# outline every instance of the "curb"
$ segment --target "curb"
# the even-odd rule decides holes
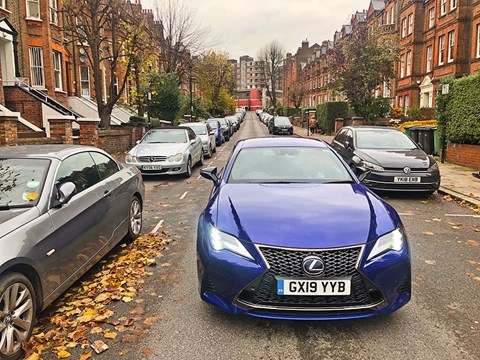
[[[439,193],[451,196],[452,198],[466,202],[473,206],[480,207],[480,200],[479,200],[475,198],[461,193],[443,186],[441,186],[438,190]]]

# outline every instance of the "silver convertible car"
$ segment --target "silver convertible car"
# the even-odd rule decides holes
[[[148,131],[135,147],[130,150],[125,159],[126,163],[134,165],[145,175],[161,175],[165,174],[172,175],[181,174],[187,177],[191,177],[193,165],[198,163],[202,166],[204,159],[204,153],[201,139],[190,127],[163,127],[154,129]]]
[[[129,166],[124,167],[102,150],[92,147],[72,145],[36,145],[30,146],[0,147],[0,266],[0,359],[18,359],[22,353],[21,343],[29,338],[33,328],[35,314],[47,306],[68,288],[124,238],[132,240],[140,234],[142,225],[142,206],[144,199],[144,186],[141,175],[137,168]]]

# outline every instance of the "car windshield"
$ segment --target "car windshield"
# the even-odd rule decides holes
[[[202,124],[185,124],[181,126],[187,126],[193,130],[197,135],[205,135],[207,134],[206,125]]]
[[[27,207],[36,205],[42,191],[45,177],[50,164],[50,160],[40,159],[0,159],[0,209],[8,209],[14,207]]]
[[[152,130],[146,133],[141,142],[142,144],[157,143],[187,143],[186,131],[182,129],[159,129],[157,130]]]
[[[307,147],[262,147],[260,148],[249,148],[241,150],[237,156],[232,167],[228,180],[229,183],[352,183],[353,179],[343,164],[331,150],[327,148]]]
[[[409,150],[417,148],[412,140],[406,135],[402,131],[382,130],[356,130],[356,148],[367,149],[382,149],[405,150]]]
[[[228,125],[226,119],[222,118],[217,121],[219,121],[221,125],[225,125],[226,126]]]
[[[207,121],[207,122],[212,128],[213,129],[217,129],[218,127],[218,122],[216,121]]]
[[[284,117],[276,117],[274,121],[276,125],[291,125],[291,124],[288,118]]]

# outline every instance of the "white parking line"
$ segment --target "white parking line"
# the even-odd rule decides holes
[[[158,231],[161,226],[162,228],[162,226],[164,222],[163,218],[162,220],[159,221],[159,222],[151,232],[152,234],[157,232]]]
[[[465,217],[480,218],[480,215],[476,215],[460,214],[445,214],[446,217]]]
[[[416,214],[412,213],[408,212],[409,213],[399,213],[400,216],[413,216]]]
[[[196,178],[197,180],[201,179],[201,175],[200,175]]]
[[[187,190],[180,198],[180,200],[183,200],[184,199],[188,192]]]

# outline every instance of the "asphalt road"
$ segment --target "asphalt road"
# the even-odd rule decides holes
[[[385,197],[400,213],[409,235],[412,254],[413,297],[410,303],[391,316],[350,321],[310,322],[276,321],[229,315],[200,301],[197,285],[195,243],[197,218],[208,199],[212,183],[200,177],[198,165],[190,179],[166,177],[145,179],[146,195],[144,232],[163,231],[174,240],[158,263],[167,265],[156,267],[154,275],[146,279],[139,296],[144,299],[140,305],[146,316],[157,316],[162,319],[130,341],[119,340],[110,346],[110,350],[94,358],[108,359],[135,359],[354,359],[480,359],[480,218],[471,209],[437,195],[427,198],[407,196],[397,197]],[[218,149],[214,157],[206,160],[205,165],[223,168],[235,143],[238,139],[268,135],[267,131],[253,113],[249,113],[241,128],[230,141]],[[126,315],[132,309],[125,308]]]

